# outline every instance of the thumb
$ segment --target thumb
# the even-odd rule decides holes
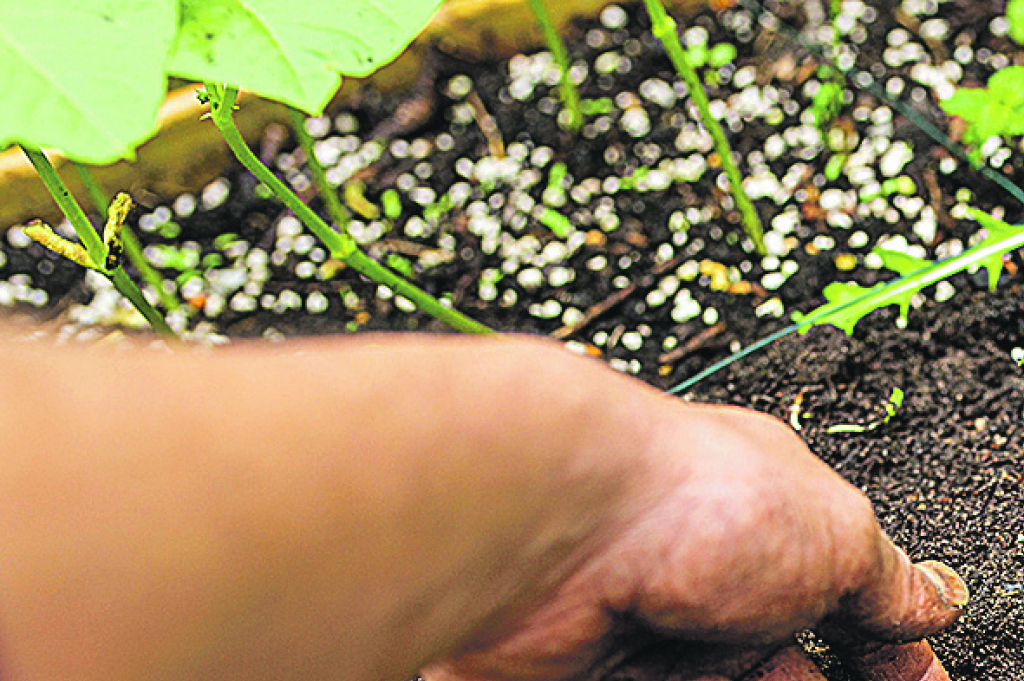
[[[926,640],[895,646],[892,642],[921,639],[948,626],[961,616],[969,598],[967,586],[952,569],[936,560],[914,564],[884,533],[881,537],[881,558],[879,575],[867,582],[843,604],[843,610],[822,624],[819,630],[841,657],[866,681],[950,681],[948,676]]]
[[[822,632],[839,645],[878,641],[890,642],[920,639],[947,627],[961,616],[969,598],[967,586],[952,569],[938,561],[925,561],[914,565],[902,549],[896,547],[886,535],[880,533],[878,566],[852,594],[844,598],[839,612],[822,627]]]

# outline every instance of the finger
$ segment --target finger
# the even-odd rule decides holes
[[[825,681],[825,678],[813,661],[809,659],[800,647],[795,644],[781,649],[743,677],[743,681]]]
[[[862,646],[854,655],[851,650],[841,654],[847,666],[857,673],[863,681],[950,681],[949,677],[927,641],[922,640],[907,644],[880,644]]]
[[[915,564],[883,534],[880,538],[880,555],[876,570],[868,572],[854,593],[843,599],[839,612],[828,620],[821,629],[833,645],[856,644],[872,641],[896,642],[919,639],[947,627],[961,616],[969,598],[967,586],[951,568],[936,561],[927,561]]]

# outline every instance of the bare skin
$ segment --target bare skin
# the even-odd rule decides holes
[[[6,681],[292,680],[376,681],[407,678],[422,669],[428,681],[585,679],[642,630],[693,643],[680,671],[684,679],[736,679],[788,642],[793,632],[822,622],[852,643],[922,637],[955,621],[966,597],[955,577],[943,582],[911,562],[881,534],[866,499],[813,456],[783,423],[743,410],[686,404],[548,343],[523,339],[467,339],[382,336],[233,347],[222,351],[88,350],[0,342],[0,421],[5,443],[0,469],[0,678]],[[810,681],[800,670],[777,679]]]

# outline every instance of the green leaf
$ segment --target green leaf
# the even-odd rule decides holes
[[[871,288],[867,288],[855,283],[847,282],[833,282],[825,287],[823,293],[828,303],[820,306],[807,315],[794,314],[793,319],[797,322],[806,321],[806,326],[802,326],[798,332],[805,334],[814,326],[827,324],[837,327],[848,335],[852,335],[855,325],[867,314],[878,308],[874,307],[867,308],[862,304],[856,304],[861,300],[867,300],[870,294],[881,291],[885,285],[879,284]]]
[[[19,142],[59,148],[73,159],[93,163],[110,163],[128,155],[155,131],[157,111],[167,88],[163,65],[174,35],[177,3],[172,0],[97,0],[90,2],[67,0],[0,0],[0,91],[4,95],[3,115],[0,119],[0,148]]]
[[[1024,0],[1009,0],[1006,7],[1006,15],[1009,22],[1009,36],[1015,41],[1020,44],[1024,44]]]
[[[805,315],[793,314],[793,320],[800,324],[799,333],[805,333],[816,325],[833,325],[850,335],[858,321],[876,309],[894,304],[900,305],[900,318],[906,320],[912,296],[923,289],[970,267],[979,266],[988,270],[990,288],[994,289],[1003,265],[1003,254],[1024,246],[1024,226],[1010,225],[978,210],[970,209],[970,214],[988,231],[988,235],[977,245],[955,257],[939,262],[924,261],[904,254],[893,256],[894,251],[875,250],[886,262],[900,268],[910,268],[923,263],[924,267],[893,281],[867,289],[855,283],[834,282],[823,290],[828,302]]]
[[[227,83],[295,106],[311,114],[319,114],[340,85],[340,74],[365,76],[397,57],[424,26],[441,0],[309,0],[305,2],[285,2],[281,0],[180,0],[181,20],[179,36],[168,61],[168,72],[187,78]]]
[[[972,208],[967,209],[971,215],[989,233],[975,248],[985,248],[1013,238],[1022,231],[1022,227],[1010,225],[987,214],[982,211]],[[978,260],[978,264],[987,270],[989,290],[994,291],[1004,265],[1003,256],[1004,251],[997,251],[984,258]]]
[[[940,102],[941,107],[948,115],[961,117],[970,122],[975,122],[981,118],[991,99],[990,93],[984,88],[957,88],[952,96]]]
[[[992,102],[979,120],[974,123],[977,133],[981,139],[986,140],[993,136],[1002,135],[1008,123],[1012,120],[1013,114],[1012,110],[1001,102]]]
[[[931,261],[913,256],[903,252],[884,248],[877,248],[872,251],[881,258],[884,266],[888,269],[896,272],[902,276],[913,274],[934,263]]]
[[[990,77],[987,87],[999,100],[1011,108],[1024,103],[1024,66],[1011,66],[998,71]]]
[[[718,43],[708,51],[707,58],[708,67],[719,68],[733,62],[737,57],[738,52],[736,47],[730,43]]]

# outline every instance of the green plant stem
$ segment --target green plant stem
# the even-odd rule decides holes
[[[85,247],[93,263],[103,263],[106,258],[106,248],[93,226],[54,168],[40,148],[24,143],[21,148],[36,170],[47,189],[71,224]],[[119,267],[114,271],[96,270],[108,277],[119,292],[136,307],[157,334],[167,337],[176,337],[176,335],[159,312],[152,306],[120,266]]]
[[[566,128],[575,133],[582,127],[583,117],[580,97],[576,86],[570,79],[570,71],[571,65],[566,47],[555,26],[544,0],[530,0],[530,6],[541,30],[544,39],[556,62],[561,70],[561,94],[563,102],[571,117]]]
[[[753,242],[759,253],[766,254],[763,233],[763,227],[759,216],[743,187],[741,174],[732,157],[732,150],[721,126],[711,113],[707,94],[697,73],[690,63],[678,35],[676,23],[667,13],[660,0],[644,0],[652,22],[652,32],[664,46],[677,72],[683,79],[700,115],[702,122],[713,138],[717,152],[721,158],[722,166],[730,185],[733,197],[741,216],[745,232]]]
[[[107,257],[106,248],[97,232],[44,153],[37,147],[22,143],[21,148],[35,169],[58,206],[69,221],[89,255],[93,263],[103,263]]]
[[[289,109],[291,127],[306,157],[308,165],[313,174],[315,184],[331,218],[343,233],[348,234],[348,225],[350,214],[343,205],[334,187],[329,183],[325,170],[316,157],[312,139],[305,127],[306,115],[293,108]]]
[[[237,96],[237,88],[229,86],[222,88],[207,82],[205,86],[210,99],[212,119],[233,152],[242,164],[272,191],[328,248],[332,255],[368,278],[391,289],[396,294],[407,298],[419,309],[461,332],[482,334],[493,333],[491,329],[442,304],[435,298],[375,261],[361,251],[350,236],[335,231],[304,203],[251,152],[234,122],[232,112]]]
[[[164,287],[165,281],[161,274],[151,265],[146,258],[140,241],[128,225],[122,225],[121,235],[126,255],[139,274],[156,292],[163,306],[169,311],[175,311],[180,307],[180,303],[175,296],[167,292]],[[89,168],[79,163],[73,163],[93,204],[102,215],[106,215],[109,204],[109,198],[98,183]]]

